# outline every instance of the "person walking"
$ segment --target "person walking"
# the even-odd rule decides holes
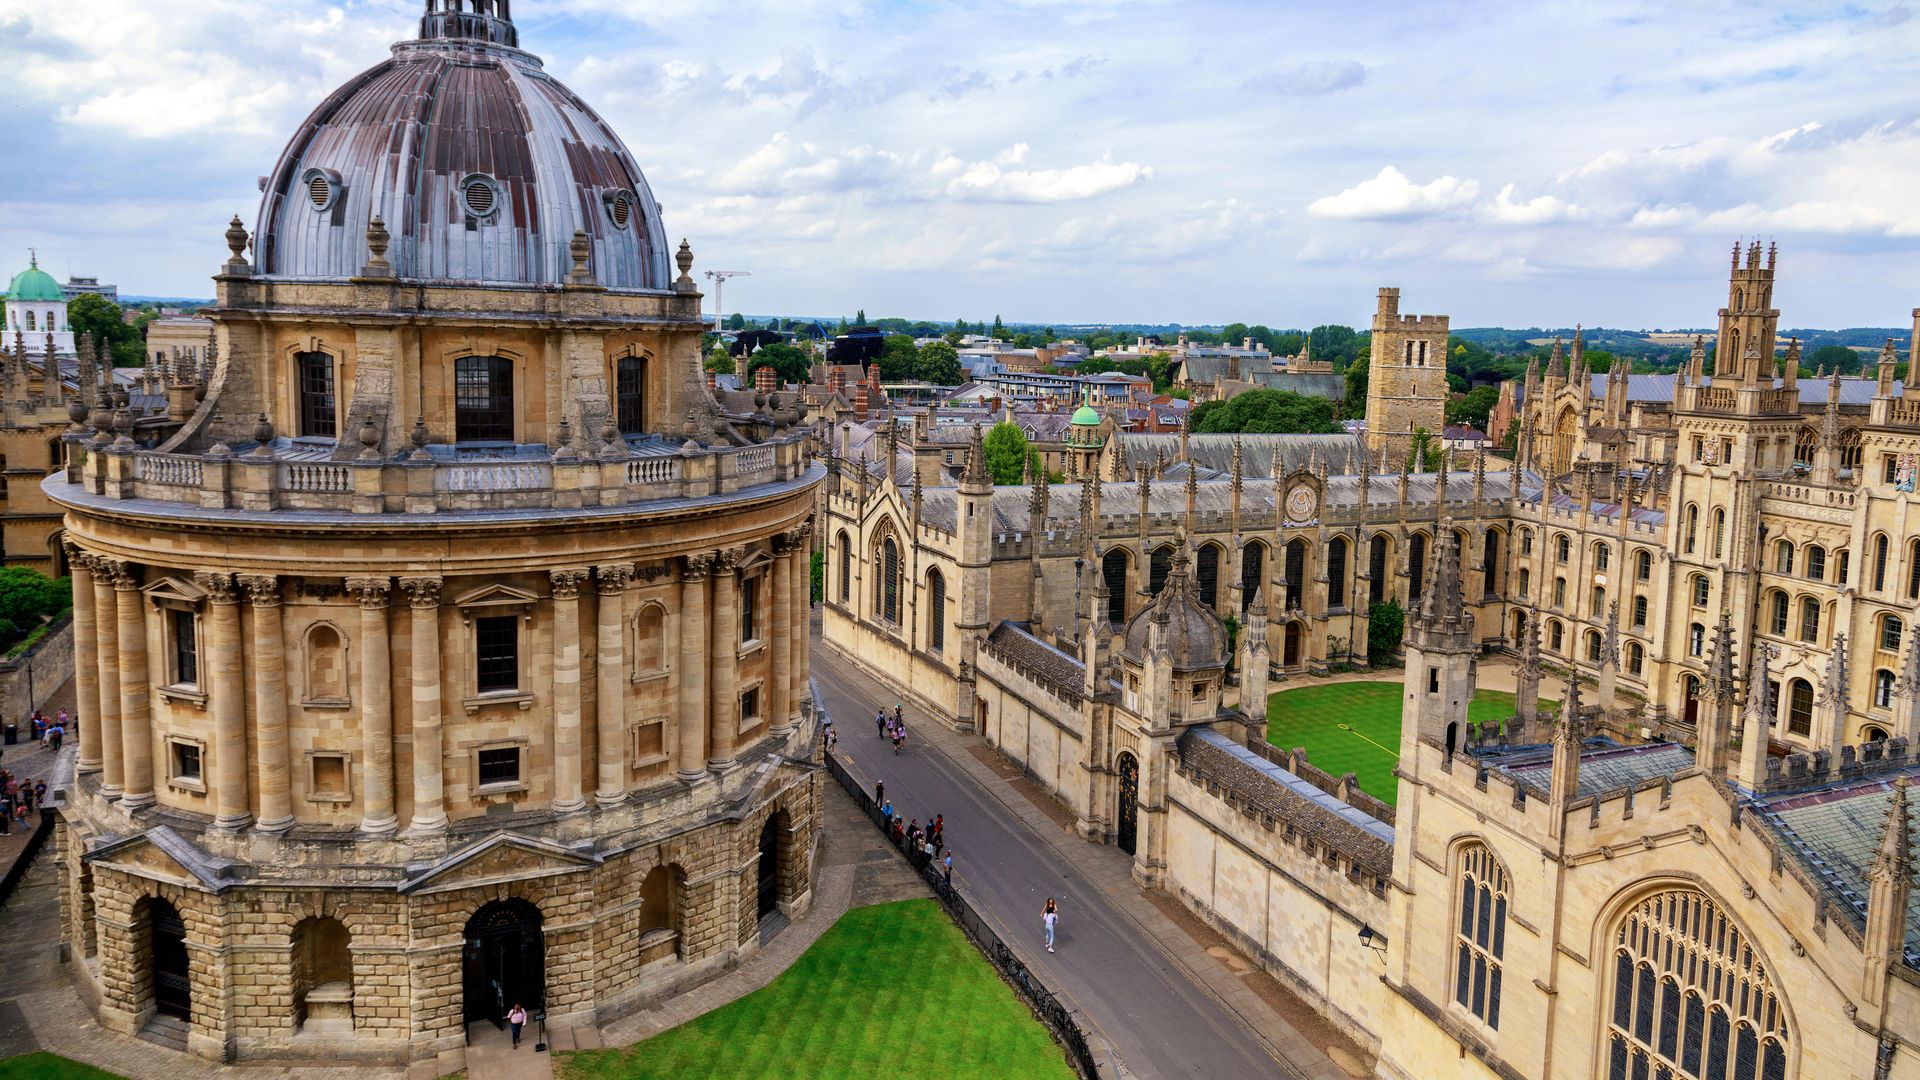
[[[49,743],[53,752],[58,754],[61,749],[65,734],[65,721],[59,721],[51,730],[49,736]]]
[[[876,711],[876,728],[878,736],[884,739],[888,736],[889,723],[884,708]]]
[[[1052,954],[1055,950],[1054,945],[1056,926],[1058,918],[1058,907],[1054,898],[1049,896],[1043,909],[1043,921],[1046,947],[1046,951]]]
[[[527,1021],[527,1013],[521,1005],[516,1003],[509,1012],[506,1018],[511,1029],[512,1045],[516,1050],[520,1045],[522,1030]]]
[[[949,889],[952,889],[953,867],[953,852],[949,849],[945,854],[942,865],[945,886]]]

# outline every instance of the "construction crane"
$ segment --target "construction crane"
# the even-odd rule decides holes
[[[728,279],[751,276],[751,271],[710,270],[705,272],[705,276],[714,283],[715,313],[715,333],[725,332],[724,322],[725,318],[723,300],[724,285]]]

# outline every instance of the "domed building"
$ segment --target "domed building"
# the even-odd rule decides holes
[[[48,342],[58,356],[73,356],[75,351],[74,335],[68,323],[66,295],[56,280],[38,267],[37,253],[30,255],[30,267],[12,277],[4,298],[4,326],[6,339],[43,356]]]
[[[437,1075],[462,1068],[471,1025],[495,1025],[516,1001],[557,1029],[594,1027],[732,967],[811,898],[819,749],[807,685],[808,537],[820,469],[809,457],[797,395],[757,395],[746,412],[723,409],[701,379],[699,302],[686,243],[670,264],[658,209],[632,156],[605,123],[520,48],[505,0],[429,0],[418,37],[326,100],[297,131],[268,179],[255,232],[234,219],[217,285],[213,363],[181,399],[190,417],[157,448],[141,449],[110,405],[75,408],[64,468],[43,486],[61,508],[74,580],[80,760],[57,826],[63,939],[101,1024],[170,1037],[206,1058],[432,1063]]]

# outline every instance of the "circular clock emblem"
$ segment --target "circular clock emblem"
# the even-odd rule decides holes
[[[1293,487],[1288,493],[1286,501],[1286,509],[1289,521],[1301,522],[1313,520],[1317,506],[1316,494],[1310,486],[1301,484]]]

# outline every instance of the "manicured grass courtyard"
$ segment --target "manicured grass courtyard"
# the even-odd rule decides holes
[[[119,1076],[46,1052],[36,1052],[0,1060],[0,1080],[120,1080]]]
[[[766,987],[692,1021],[623,1050],[582,1051],[561,1057],[563,1080],[645,1080],[693,1077],[714,1080],[803,1077],[842,1080],[1001,1078],[1005,1080],[1070,1080],[1074,1076],[1057,1044],[932,899],[919,899],[850,910],[791,967]]]
[[[1310,763],[1336,776],[1352,771],[1361,790],[1391,805],[1397,801],[1397,784],[1392,772],[1397,763],[1401,729],[1403,682],[1349,682],[1305,687],[1273,694],[1269,699],[1267,737],[1270,744],[1285,750],[1304,746]],[[1469,720],[1480,724],[1499,722],[1513,714],[1513,694],[1480,688],[1469,705]]]

